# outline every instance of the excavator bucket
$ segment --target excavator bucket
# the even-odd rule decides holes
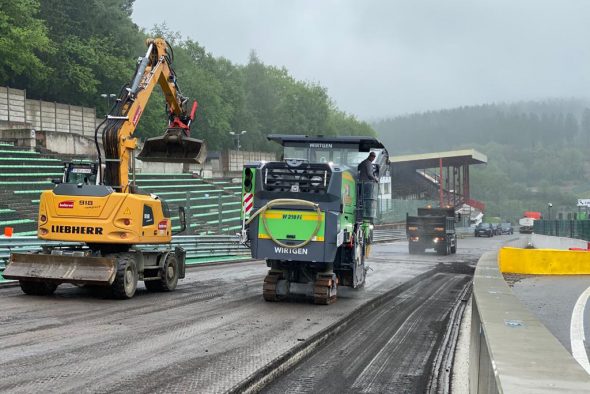
[[[91,284],[108,286],[114,281],[116,270],[116,264],[114,259],[102,257],[75,256],[57,255],[38,253],[13,253],[10,257],[9,263],[2,274],[3,277],[7,279],[56,282],[61,283]]]
[[[149,138],[145,143],[141,152],[137,157],[140,160],[146,162],[161,162],[184,163],[196,163],[200,164],[204,163],[207,154],[205,142],[201,140],[192,138],[186,136],[183,129],[177,128],[167,130],[164,136]]]

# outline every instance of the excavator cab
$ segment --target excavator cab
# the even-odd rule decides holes
[[[148,138],[145,142],[143,148],[137,157],[140,160],[145,162],[194,163],[201,164],[205,161],[207,153],[206,146],[204,141],[190,137],[190,125],[194,117],[197,106],[197,102],[194,100],[190,115],[184,118],[170,114],[170,119],[168,127],[163,136]]]
[[[64,172],[62,180],[62,183],[80,184],[91,185],[96,185],[100,184],[98,165],[97,163],[85,162],[69,162],[64,164]]]

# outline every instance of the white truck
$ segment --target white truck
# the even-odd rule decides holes
[[[524,234],[529,234],[533,232],[534,223],[535,219],[533,218],[528,217],[524,217],[519,220],[519,233]]]

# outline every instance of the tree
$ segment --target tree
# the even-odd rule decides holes
[[[24,89],[28,87],[27,82],[32,81],[44,81],[48,76],[51,68],[43,62],[43,56],[52,53],[54,48],[47,35],[47,29],[43,21],[38,17],[39,11],[39,2],[35,0],[0,0],[0,60],[0,85],[9,85]]]

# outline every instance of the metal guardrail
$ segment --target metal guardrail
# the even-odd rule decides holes
[[[385,242],[389,242],[393,241],[406,239],[406,234],[405,229],[375,229],[373,232],[373,243]]]

